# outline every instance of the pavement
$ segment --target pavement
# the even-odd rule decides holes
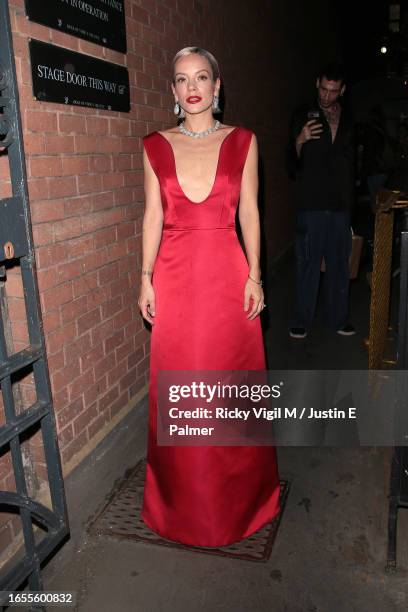
[[[44,569],[44,587],[48,591],[71,590],[77,593],[77,609],[83,612],[181,612],[218,610],[225,612],[394,612],[408,609],[408,510],[401,510],[398,527],[398,564],[396,573],[385,572],[388,510],[387,503],[391,450],[387,448],[342,448],[278,447],[280,475],[291,482],[291,489],[270,559],[265,563],[257,563],[99,536],[90,536],[85,529],[88,521],[103,505],[118,479],[145,454],[147,403],[145,399],[95,450],[66,480],[66,492],[70,519],[71,537]],[[363,340],[368,335],[369,289],[362,269],[359,279],[352,283],[350,300],[352,319],[358,331],[354,337],[342,337],[326,331],[322,324],[322,308],[320,302],[314,328],[305,340],[289,339],[287,322],[291,301],[292,267],[289,259],[280,262],[269,283],[267,298],[268,313],[264,322],[269,369],[367,369],[367,352]]]

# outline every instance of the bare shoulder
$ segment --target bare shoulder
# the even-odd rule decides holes
[[[158,133],[164,135],[171,134],[175,134],[179,133],[179,131],[178,126],[176,126],[163,130],[158,131]]]

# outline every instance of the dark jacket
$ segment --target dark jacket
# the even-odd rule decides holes
[[[319,139],[306,142],[302,147],[300,158],[297,157],[295,141],[303,126],[308,120],[308,110],[320,110],[316,102],[310,105],[298,108],[293,114],[290,131],[290,141],[288,151],[289,172],[296,180],[296,198],[298,210],[330,210],[349,211],[352,205],[354,197],[354,129],[352,120],[346,111],[342,109],[336,137],[332,144],[331,129],[321,109],[318,122],[323,124],[323,130]]]

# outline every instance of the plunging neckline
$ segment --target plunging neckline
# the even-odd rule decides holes
[[[218,177],[221,157],[223,146],[225,142],[233,132],[234,132],[239,128],[234,127],[223,139],[219,147],[218,154],[216,169],[212,186],[210,191],[208,195],[202,200],[198,202],[190,199],[185,193],[181,185],[178,177],[177,172],[176,160],[173,147],[168,139],[159,132],[157,132],[167,143],[171,150],[174,170],[177,186],[180,191],[186,200],[190,203],[196,205],[200,205],[205,203],[212,195],[216,185]]]

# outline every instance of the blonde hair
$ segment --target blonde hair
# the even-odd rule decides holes
[[[192,47],[186,47],[177,52],[173,59],[172,65],[173,67],[173,75],[172,80],[174,84],[174,70],[176,62],[182,57],[192,54],[197,54],[207,59],[211,67],[213,81],[220,77],[220,72],[218,63],[216,59],[213,54],[203,48],[191,46]]]

